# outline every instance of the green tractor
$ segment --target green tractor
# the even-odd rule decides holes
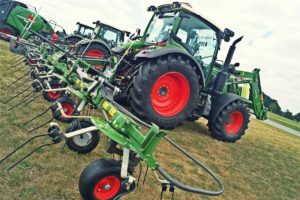
[[[50,38],[54,31],[50,24],[42,16],[38,15],[36,9],[29,6],[23,3],[16,1],[0,1],[0,32],[10,35],[15,36],[21,36],[26,39],[29,33],[25,31],[31,25],[30,29],[43,35]],[[8,40],[7,36],[1,33],[3,40]],[[35,21],[32,23],[33,19]]]
[[[123,91],[116,97],[116,101],[123,103],[128,103],[132,111],[139,117],[148,122],[152,122],[165,129],[172,129],[178,126],[187,119],[194,120],[204,117],[208,119],[208,126],[212,136],[223,141],[234,142],[241,138],[248,126],[249,118],[248,104],[258,119],[266,119],[266,110],[263,105],[262,94],[259,78],[259,69],[252,73],[235,70],[239,64],[230,64],[237,44],[241,41],[242,37],[234,41],[229,50],[225,61],[221,64],[217,62],[217,57],[222,41],[229,42],[230,38],[234,36],[234,32],[228,29],[223,31],[203,17],[195,13],[184,3],[175,2],[172,4],[168,4],[157,7],[151,5],[148,10],[154,13],[143,35],[137,34],[131,41],[112,49],[113,56],[109,57],[109,63],[103,69],[103,75]],[[245,85],[249,85],[248,92],[245,92]]]
[[[69,36],[74,42],[76,37],[77,54],[80,55],[95,58],[104,59],[102,58],[107,58],[111,56],[111,48],[122,44],[125,40],[125,36],[128,36],[130,33],[126,31],[123,31],[114,27],[100,22],[101,21],[97,21],[92,24],[95,24],[94,33],[94,34],[93,38],[84,38],[78,35],[73,35]]]
[[[64,42],[69,45],[74,45],[78,42],[84,39],[85,38],[89,38],[90,40],[94,32],[94,28],[85,24],[83,24],[79,22],[77,22],[76,25],[77,25],[77,29],[75,30],[73,34],[69,35],[68,36],[64,38]]]

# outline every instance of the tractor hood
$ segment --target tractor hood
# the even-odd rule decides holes
[[[123,54],[126,50],[130,49],[128,48],[135,50],[133,51],[138,51],[145,46],[144,41],[138,40],[134,41],[130,41],[119,46],[117,46],[111,49],[112,53],[117,54]]]

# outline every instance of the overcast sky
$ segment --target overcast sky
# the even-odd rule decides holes
[[[254,0],[250,1],[232,0],[185,0],[185,2],[189,2],[197,12],[217,24],[220,28],[224,28],[228,27],[236,33],[236,37],[241,35],[245,36],[242,42],[238,46],[233,61],[242,63],[240,69],[249,70],[256,68],[261,68],[261,76],[262,86],[265,93],[278,100],[283,110],[290,109],[293,113],[300,112],[300,38],[300,11],[300,0]],[[100,0],[20,0],[26,3],[37,7],[45,18],[49,20],[51,19],[64,26],[69,33],[75,29],[75,23],[78,21],[92,25],[92,22],[98,20],[129,31],[133,31],[137,28],[144,30],[152,14],[146,12],[146,8],[150,5],[158,5],[173,2],[164,0]],[[224,59],[229,45],[223,43],[221,52],[220,59]]]

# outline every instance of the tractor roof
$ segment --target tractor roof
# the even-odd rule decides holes
[[[197,14],[196,10],[193,9],[190,5],[191,4],[185,3],[179,3],[175,2],[172,4],[167,4],[161,5],[157,7],[157,11],[155,12],[167,12],[182,11],[186,12],[195,16],[201,19],[207,23],[211,28],[218,32],[222,32],[221,28],[220,28],[214,23],[213,23],[207,19],[207,18],[202,15]],[[174,3],[177,4],[178,7],[174,8]]]
[[[97,24],[95,25],[101,24],[105,26],[109,26],[108,27],[116,30],[122,32],[126,34],[131,32],[129,32],[124,30],[122,30],[107,24],[103,23],[102,22],[98,20],[98,21],[93,22],[93,24]]]
[[[17,5],[27,8],[29,7],[24,3],[12,0],[1,0],[3,1],[0,0],[0,4],[2,5],[5,4],[10,3],[19,4]]]
[[[92,29],[93,31],[94,28],[85,24],[83,24],[79,22],[77,22],[76,25],[78,25],[88,29]]]

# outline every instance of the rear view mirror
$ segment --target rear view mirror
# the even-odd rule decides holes
[[[229,42],[231,37],[235,36],[234,35],[234,32],[227,28],[225,28],[223,33],[223,37],[224,41]]]
[[[155,12],[157,9],[157,7],[153,6],[151,6],[147,8],[147,11],[151,12]]]

